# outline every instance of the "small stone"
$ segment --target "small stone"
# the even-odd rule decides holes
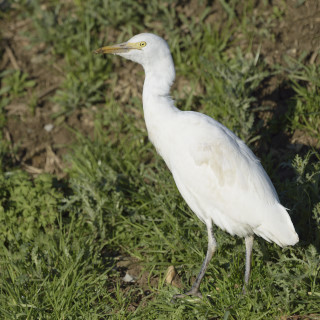
[[[174,279],[176,275],[177,274],[175,269],[174,266],[169,266],[167,270],[166,276],[165,279],[166,283],[171,284]]]
[[[51,132],[54,127],[54,125],[52,124],[46,124],[44,127],[44,128],[47,132]]]
[[[125,276],[124,276],[122,280],[125,282],[134,282],[134,278],[127,272]]]

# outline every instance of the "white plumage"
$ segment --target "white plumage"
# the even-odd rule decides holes
[[[170,89],[175,77],[174,65],[167,43],[161,38],[153,34],[145,33],[135,36],[125,43],[98,49],[95,53],[113,53],[142,64],[145,71],[145,80],[143,90],[143,105],[145,120],[149,137],[152,142],[172,173],[177,186],[181,194],[192,210],[207,226],[208,232],[208,248],[207,255],[197,279],[189,292],[175,297],[190,295],[201,296],[199,286],[208,264],[216,248],[216,242],[212,233],[212,223],[231,234],[246,238],[246,261],[245,284],[249,281],[253,234],[257,234],[266,240],[275,242],[282,247],[296,244],[299,240],[287,211],[280,203],[276,192],[268,176],[258,160],[250,149],[232,132],[220,123],[201,113],[186,111],[181,111],[174,106],[174,102],[170,97]]]

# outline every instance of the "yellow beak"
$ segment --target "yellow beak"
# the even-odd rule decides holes
[[[113,54],[124,53],[134,49],[139,50],[141,50],[139,43],[132,43],[124,42],[126,43],[122,43],[110,46],[106,46],[98,49],[94,51],[94,53],[99,54],[105,54],[103,53],[109,54]]]

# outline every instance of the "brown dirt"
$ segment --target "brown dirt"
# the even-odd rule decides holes
[[[15,163],[22,166],[27,171],[33,174],[44,172],[54,173],[59,177],[63,177],[65,164],[62,158],[69,148],[71,143],[75,140],[69,128],[78,130],[85,134],[92,135],[93,129],[93,122],[92,113],[87,110],[76,110],[70,117],[54,119],[53,115],[59,111],[59,107],[52,102],[51,98],[59,87],[64,77],[63,62],[50,63],[52,56],[46,50],[44,43],[33,45],[28,38],[21,35],[26,32],[32,32],[32,24],[30,19],[20,20],[13,16],[5,21],[0,21],[1,39],[0,43],[4,53],[0,62],[0,72],[6,69],[20,70],[28,74],[29,78],[36,81],[35,94],[30,92],[22,99],[15,99],[10,105],[6,106],[7,120],[4,130],[4,135],[13,150],[17,148],[18,152],[14,152]],[[31,100],[36,101],[36,106],[32,109]]]

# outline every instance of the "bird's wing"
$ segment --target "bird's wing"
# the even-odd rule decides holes
[[[196,166],[207,166],[214,182],[222,188],[237,188],[239,193],[255,193],[260,200],[270,204],[279,198],[268,176],[259,161],[243,141],[237,138],[233,133],[222,128],[215,128],[215,133],[212,139],[206,137],[205,141],[194,144],[190,147],[190,153],[194,160]]]
[[[173,157],[169,163],[178,188],[190,207],[203,222],[211,220],[218,226],[232,234],[243,236],[254,233],[269,241],[273,241],[281,246],[292,245],[297,242],[298,238],[286,209],[281,205],[272,183],[259,161],[245,143],[224,126],[207,116],[191,112],[184,112],[180,122],[176,122],[175,133],[179,131],[179,135],[173,136],[174,142],[174,149],[170,153]]]

